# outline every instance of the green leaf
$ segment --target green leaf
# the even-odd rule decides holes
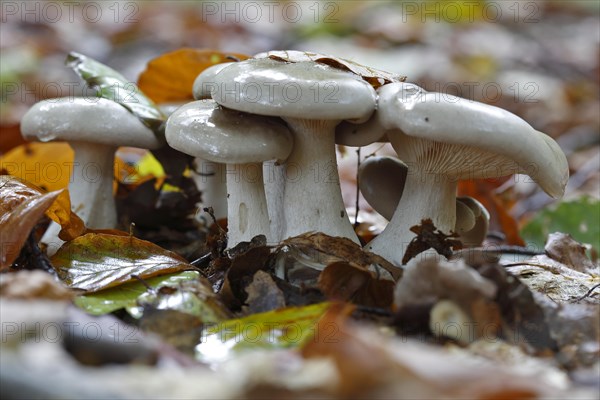
[[[201,343],[196,346],[196,359],[205,362],[219,362],[231,358],[236,352],[259,348],[263,349],[300,347],[316,334],[316,324],[329,308],[332,303],[325,302],[301,307],[293,307],[251,315],[240,319],[229,320],[219,324],[208,327],[204,331]]]
[[[131,275],[135,274],[144,279],[193,268],[187,261],[178,255],[149,242],[130,236],[88,233],[64,244],[51,259],[60,279],[71,288],[81,289],[92,292],[119,285],[133,279]]]
[[[530,245],[534,245],[542,249],[549,233],[558,232],[569,233],[576,240],[582,243],[591,244],[597,251],[600,250],[600,207],[600,201],[587,197],[583,197],[578,200],[560,203],[556,206],[539,212],[535,217],[526,224],[522,230],[522,236]]]
[[[90,314],[97,315],[107,314],[120,309],[137,306],[137,299],[142,295],[148,292],[148,288],[140,281],[132,281],[121,285],[93,293],[78,296],[75,300],[75,304]],[[182,272],[163,275],[147,279],[145,282],[151,287],[157,289],[163,286],[176,286],[183,282],[198,279],[199,273],[195,271],[186,271]]]
[[[135,83],[127,81],[125,77],[111,68],[90,58],[75,52],[70,52],[65,62],[67,66],[71,67],[90,87],[96,89],[98,97],[109,99],[122,105],[135,115],[145,124],[157,134],[162,134],[163,124],[166,118],[153,102],[145,95],[141,91]]]

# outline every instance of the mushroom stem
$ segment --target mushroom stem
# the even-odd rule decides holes
[[[269,242],[270,236],[269,220],[263,183],[263,174],[262,163],[246,163],[244,164],[227,164],[226,177],[227,184],[228,208],[228,248],[234,247],[238,243],[242,241],[250,241],[255,235],[264,234]]]
[[[418,168],[409,168],[404,191],[397,208],[387,226],[381,234],[365,246],[366,250],[373,252],[385,258],[389,261],[398,266],[402,265],[402,259],[408,244],[417,235],[409,230],[413,225],[420,225],[422,220],[429,218],[437,229],[447,234],[454,229],[456,221],[456,194],[457,180],[442,175],[429,173]]]
[[[117,147],[95,143],[71,142],[70,146],[74,149],[75,156],[69,189],[71,201],[71,208],[83,221],[87,227],[99,229],[116,227],[117,217],[115,204],[113,196],[114,158]]]
[[[202,195],[199,209],[196,215],[196,219],[210,225],[212,221],[209,215],[203,211],[203,207],[212,207],[216,219],[227,218],[227,192],[225,180],[225,164],[209,161],[197,156],[194,161],[197,173],[193,173],[193,178]]]
[[[358,238],[353,229],[346,212],[341,193],[335,150],[335,126],[341,121],[337,120],[309,120],[288,117],[284,119],[288,124],[294,136],[294,147],[286,162],[285,183],[283,197],[284,220],[281,239],[301,234],[307,231],[318,231],[333,236],[346,237],[359,244]]]

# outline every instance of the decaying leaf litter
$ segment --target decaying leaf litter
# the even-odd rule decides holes
[[[100,231],[82,227],[50,261],[68,286],[22,271],[2,275],[2,321],[23,321],[39,339],[49,334],[35,325],[39,320],[65,327],[97,325],[119,339],[90,341],[86,331],[66,331],[62,347],[35,340],[19,345],[20,351],[3,356],[3,362],[15,363],[11,378],[19,377],[19,359],[48,356],[65,367],[53,380],[66,383],[73,374],[81,378],[79,389],[85,394],[154,396],[170,386],[169,396],[298,396],[319,394],[334,397],[392,395],[399,397],[561,397],[567,393],[585,397],[595,388],[598,348],[598,266],[588,258],[589,250],[566,235],[551,235],[545,248],[532,258],[512,256],[508,247],[498,246],[498,251],[459,250],[443,237],[436,238],[426,220],[414,228],[420,248],[431,247],[446,255],[413,263],[402,270],[348,240],[319,233],[304,234],[275,245],[259,238],[229,249],[223,231],[214,226],[211,231],[194,232],[180,210],[198,202],[185,196],[181,175],[189,161],[184,156],[174,169],[164,164],[168,181],[161,177],[146,181],[145,191],[153,196],[139,195],[136,200],[165,215],[168,228],[161,233],[152,219],[140,224],[130,194],[144,184],[120,185],[125,221],[136,221],[130,232]],[[26,200],[34,209],[18,215],[9,206],[2,216],[30,221],[15,238],[25,241],[33,228],[50,205],[34,206],[35,199]],[[118,363],[143,365],[125,379],[109,366]],[[88,318],[67,305],[72,296],[76,305],[95,315],[108,314],[103,321]],[[107,274],[99,265],[119,265],[122,275]],[[19,338],[11,329],[3,330],[3,344]],[[166,200],[172,194],[182,194],[187,203],[172,203]],[[104,367],[82,374],[77,363]],[[35,362],[34,374],[41,377],[49,371]],[[19,315],[16,311],[40,306],[38,313]],[[163,374],[165,363],[177,371],[177,377]],[[43,304],[57,305],[42,318]],[[135,237],[147,230],[149,242]],[[173,253],[150,242],[166,243]],[[181,383],[183,378],[194,381],[193,387]],[[30,194],[37,199],[43,191]]]

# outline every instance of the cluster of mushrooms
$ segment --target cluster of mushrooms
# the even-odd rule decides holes
[[[361,190],[371,205],[390,221],[384,231],[365,247],[400,267],[406,246],[416,236],[409,228],[430,218],[436,228],[444,233],[457,232],[467,245],[478,245],[487,228],[488,212],[472,198],[456,198],[456,183],[462,179],[501,177],[517,173],[528,175],[552,197],[562,197],[568,177],[568,162],[556,142],[518,117],[502,109],[452,96],[429,92],[400,78],[346,61],[312,53],[273,51],[242,61],[215,65],[202,72],[193,84],[194,101],[168,111],[165,133],[167,143],[176,150],[221,166],[226,182],[229,247],[263,233],[271,244],[312,230],[360,242],[344,209],[338,177],[335,145],[363,146],[376,142],[389,141],[400,159],[373,157],[361,166]],[[113,228],[116,220],[112,191],[113,159],[117,146],[131,146],[151,149],[164,145],[153,132],[122,106],[109,100],[55,99],[39,102],[23,118],[21,128],[24,138],[39,140],[68,140],[75,150],[75,167],[70,188],[73,208],[90,228]],[[90,164],[97,164],[100,176],[93,180],[85,175]],[[266,165],[270,176],[262,175]]]

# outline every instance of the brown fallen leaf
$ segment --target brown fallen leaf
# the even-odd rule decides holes
[[[84,222],[75,213],[71,211],[71,207],[70,198],[68,190],[63,190],[46,212],[46,215],[55,222],[61,225],[61,230],[59,234],[59,238],[64,241],[70,241],[86,232],[86,228]]]
[[[420,225],[412,226],[409,230],[417,234],[408,245],[402,260],[404,265],[410,260],[428,249],[433,248],[437,253],[449,258],[452,254],[452,249],[456,250],[462,248],[462,244],[459,240],[451,239],[460,236],[456,233],[446,234],[436,229],[431,219],[423,219]]]
[[[564,233],[557,232],[549,234],[547,242],[544,248],[546,255],[576,271],[583,272],[587,272],[597,267],[586,255],[586,248],[581,244],[573,239],[571,235]]]
[[[133,280],[132,275],[136,275],[142,278],[147,278],[168,273],[194,268],[183,258],[152,243],[130,236],[88,233],[64,244],[51,259],[58,275],[69,287],[93,292],[118,285]]]
[[[253,281],[244,289],[248,295],[246,302],[248,304],[247,311],[248,314],[252,314],[264,312],[286,307],[284,295],[282,291],[268,273],[260,270],[254,274]]]
[[[328,265],[334,262],[341,261],[350,262],[364,269],[370,270],[374,270],[378,276],[382,276],[388,273],[396,281],[400,279],[402,275],[402,269],[396,267],[378,255],[365,251],[357,244],[346,238],[338,237],[334,237],[318,232],[310,232],[284,240],[275,251],[283,256],[287,254],[292,255],[299,263],[303,263],[323,269]]]
[[[18,256],[31,231],[60,194],[61,190],[43,194],[42,190],[18,178],[2,175],[0,181],[0,270],[7,269]]]
[[[148,62],[147,66],[138,79],[138,87],[156,103],[193,101],[192,87],[195,79],[204,69],[216,64],[236,61],[232,57],[241,61],[250,57],[246,55],[235,53],[223,53],[215,50],[203,49],[183,48],[162,55]]]
[[[64,285],[57,281],[50,274],[38,270],[30,271],[23,270],[13,273],[0,275],[0,297],[11,299],[40,299],[38,298],[57,300],[70,300],[74,297],[74,293]]]
[[[385,84],[395,82],[404,82],[407,77],[359,64],[353,61],[341,58],[312,52],[300,51],[270,51],[264,55],[272,59],[285,62],[295,62],[312,61],[330,66],[339,69],[353,73],[361,77],[372,85],[376,89]]]
[[[390,280],[378,279],[373,271],[368,270],[352,263],[340,261],[327,265],[318,278],[318,287],[330,300],[348,301],[357,304],[374,307],[384,308],[391,307],[393,302],[394,282]]]

